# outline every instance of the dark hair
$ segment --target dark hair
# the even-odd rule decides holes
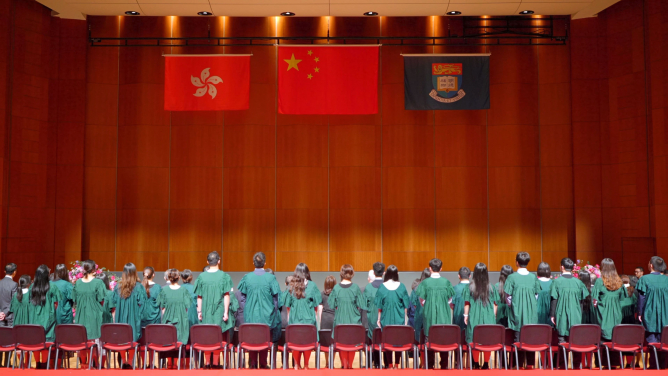
[[[469,286],[469,290],[472,296],[475,301],[481,301],[484,307],[489,303],[490,288],[489,285],[489,277],[487,267],[484,263],[477,263],[474,268],[473,275],[470,282]]]
[[[193,278],[192,271],[189,269],[183,269],[185,270],[181,271],[180,276],[181,278],[184,283],[189,283],[191,282]]]
[[[433,272],[438,272],[441,270],[442,266],[442,261],[439,259],[435,258],[431,260],[430,259],[429,266]]]
[[[471,270],[467,267],[464,266],[459,269],[458,276],[462,279],[469,279],[471,272]]]
[[[572,268],[573,270],[575,264],[574,264],[573,260],[567,257],[561,260],[560,265],[563,266],[566,271],[572,271]]]
[[[634,289],[637,284],[639,279],[635,275],[631,275],[630,278],[629,284],[633,287],[634,287]]]
[[[289,285],[289,284],[293,277],[292,275],[288,275],[287,277],[286,275],[285,282],[286,286]]]
[[[110,288],[110,284],[109,277],[106,272],[102,271],[104,272],[97,273],[95,277],[98,279],[102,280],[102,281],[105,285],[107,290],[111,289]]]
[[[551,277],[551,270],[549,264],[544,262],[541,262],[538,266],[537,271],[537,275],[538,277],[549,278]]]
[[[375,262],[373,265],[373,266],[374,275],[377,277],[382,277],[385,270],[385,264],[381,262]]]
[[[31,303],[36,306],[44,306],[46,302],[46,297],[50,288],[49,277],[49,269],[46,265],[42,264],[36,270],[33,284],[31,292]]]
[[[516,256],[516,261],[519,267],[523,268],[527,267],[530,261],[530,257],[529,253],[525,252],[518,252]]]
[[[180,276],[178,269],[172,268],[171,268],[166,271],[165,276],[167,280],[171,283],[178,283]]]
[[[55,269],[54,278],[57,282],[57,280],[62,280],[69,281],[68,270],[65,264],[58,264]]]
[[[499,277],[498,292],[503,302],[505,302],[507,297],[507,296],[504,290],[504,285],[506,280],[509,275],[514,273],[513,268],[509,265],[503,265],[500,271]]]
[[[5,273],[9,275],[9,274],[13,274],[16,270],[17,269],[17,265],[14,263],[8,263],[5,267]]]
[[[22,289],[28,289],[31,283],[31,278],[30,276],[26,274],[27,275],[22,275],[19,279],[19,286],[18,290],[16,294],[16,297],[19,302],[22,302],[23,293]]]
[[[336,278],[331,275],[327,277],[326,278],[324,282],[324,288],[323,293],[328,297],[336,284]]]
[[[265,272],[270,274],[274,275],[274,271],[270,268],[265,268]]]
[[[341,266],[340,273],[341,280],[352,280],[352,279],[354,275],[354,270],[351,264],[345,264]]]
[[[208,265],[203,268],[203,272],[207,272],[210,268],[210,266]]]
[[[85,260],[87,261],[83,261],[81,265],[82,265],[83,271],[84,276],[87,276],[96,272],[96,263],[92,260]]]
[[[253,261],[255,268],[262,268],[265,266],[266,262],[266,257],[264,253],[262,252],[257,252],[253,257]]]
[[[305,297],[306,281],[305,274],[303,270],[306,264],[301,263],[297,265],[297,266],[290,282],[289,283],[289,289],[292,295],[297,299],[301,299]]]
[[[655,272],[663,273],[666,269],[666,265],[664,259],[658,256],[653,256],[650,260],[650,262]]]
[[[155,271],[153,267],[149,266],[145,267],[144,266],[143,272],[144,270],[143,277],[141,283],[144,287],[146,291],[147,297],[151,298],[150,297],[150,287],[149,280],[153,278],[155,274]],[[145,273],[148,269],[149,273]]]
[[[587,272],[583,272],[579,273],[578,277],[584,284],[589,292],[588,296],[583,300],[582,301],[582,308],[583,312],[589,312],[590,310],[591,305],[592,301],[591,292],[591,277],[589,273]]]
[[[211,252],[210,252],[207,257],[207,262],[209,266],[216,266],[220,260],[221,259],[219,254],[215,251]]]
[[[388,281],[390,280],[397,281],[398,283],[399,279],[398,268],[394,265],[389,265],[391,266],[388,266],[384,276],[384,281]]]
[[[299,275],[306,280],[311,281],[311,277],[309,268],[308,268],[307,264],[303,263],[300,263],[296,266],[295,273],[301,274]]]
[[[627,293],[628,297],[632,297],[635,289],[635,287],[630,285],[630,279],[628,275],[621,275],[620,277],[623,283],[625,284],[629,284],[629,286],[625,289],[627,289]]]
[[[644,272],[644,268],[640,266],[638,266],[634,269],[639,269],[643,272]]]
[[[136,285],[139,280],[136,267],[133,263],[127,263],[124,267],[121,280],[119,284],[119,294],[121,298],[126,299],[130,297]]]
[[[431,275],[430,269],[429,268],[425,268],[422,272],[420,277],[413,282],[412,286],[412,290],[415,290],[419,285],[422,281],[430,277]]]

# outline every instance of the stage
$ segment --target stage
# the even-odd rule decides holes
[[[349,370],[337,369],[333,370],[325,369],[318,370],[312,369],[311,370],[297,371],[301,374],[317,374],[318,376],[339,375],[345,372],[350,376],[378,376],[401,373],[406,375],[413,374],[433,373],[441,370],[417,370],[409,369],[403,370],[353,369]],[[536,373],[536,376],[565,376],[574,372],[595,372],[601,375],[610,373],[619,374],[619,370],[608,371],[590,370],[574,371],[528,370],[493,370],[453,370],[451,371],[459,374],[468,372],[483,375],[493,376],[497,374],[505,376],[512,376],[516,374],[521,374],[525,375],[529,372]],[[183,370],[179,371],[175,370],[136,370],[146,376],[160,376],[157,374],[167,372],[175,375],[188,375],[203,372],[210,374],[217,373],[226,374],[234,370]],[[17,374],[20,372],[28,372],[27,376],[64,376],[78,373],[80,370],[76,369],[70,370],[12,370],[11,368],[5,372],[8,374]],[[250,372],[257,375],[263,373],[268,376],[286,376],[295,370],[238,370],[244,372]],[[120,370],[101,370],[99,371],[90,371],[102,376],[113,376]],[[665,374],[665,370],[658,371],[654,370],[643,371],[641,368],[635,371],[629,370],[625,370],[627,375],[631,372],[651,372],[647,375],[660,374]]]

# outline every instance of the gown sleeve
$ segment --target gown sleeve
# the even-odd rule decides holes
[[[105,299],[106,292],[105,288],[105,284],[101,281],[97,284],[96,289],[96,301],[99,301],[97,302],[102,303]]]
[[[383,285],[381,285],[378,289],[376,293],[375,299],[373,303],[378,309],[382,311],[384,307],[385,293],[386,290],[387,292],[387,288]]]
[[[186,308],[186,312],[193,304],[193,300],[190,293],[184,289],[183,288],[184,291],[182,293],[182,301]],[[230,305],[231,307],[231,302]]]
[[[335,286],[332,290],[328,299],[328,305],[329,305],[331,309],[336,310],[338,305],[338,296],[337,298],[338,292],[338,286]]]
[[[408,309],[410,305],[410,300],[408,295],[407,290],[404,284],[401,284],[400,288],[402,291],[400,294],[401,301],[404,309]]]
[[[515,280],[509,276],[506,280],[504,286],[504,292],[509,295],[512,296],[514,291],[514,284],[513,280]]]
[[[534,277],[534,292],[535,294],[539,294],[541,292],[542,288],[542,287],[538,279]]]
[[[239,283],[238,288],[238,289],[241,293],[245,295],[247,294],[246,277],[247,276],[244,276]]]
[[[426,295],[426,289],[424,286],[424,280],[422,284],[421,282],[415,292],[420,299],[426,300],[427,296]]]
[[[202,292],[201,291],[202,287],[201,286],[201,281],[199,277],[198,277],[195,282],[194,290],[193,293],[197,296],[201,296]]]
[[[364,310],[368,310],[367,304],[366,303],[366,299],[363,298],[362,292],[359,286],[355,285],[356,293],[356,297],[355,295],[357,305],[359,309]]]

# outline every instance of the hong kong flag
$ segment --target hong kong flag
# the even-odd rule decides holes
[[[165,67],[165,110],[174,111],[209,111],[232,110],[244,110],[249,108],[250,55],[173,55],[166,56]]]
[[[379,46],[325,46],[310,45],[308,46],[280,46],[278,54],[278,82],[279,112],[283,114],[374,114],[378,112],[378,68]]]

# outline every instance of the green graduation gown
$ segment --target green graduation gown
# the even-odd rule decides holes
[[[550,316],[551,295],[550,297],[551,290],[552,278],[547,281],[543,281],[539,279],[541,290],[538,295],[537,302],[538,324],[544,324],[548,325],[553,326]]]
[[[157,303],[157,299],[159,295],[162,288],[159,284],[150,285],[149,292],[150,296],[148,298],[144,308],[142,316],[141,327],[143,328],[151,324],[159,324],[161,321],[161,311],[159,306]]]
[[[365,310],[367,309],[363,295],[359,287],[355,283],[347,284],[340,284],[335,285],[328,299],[328,303],[331,309],[335,310],[334,322],[332,332],[332,339],[334,336],[334,329],[336,325],[345,324],[352,324],[361,325],[361,310]]]
[[[58,305],[56,313],[56,324],[69,324],[73,323],[73,310],[72,312],[73,303],[72,296],[73,284],[67,280],[60,279],[52,283],[57,286],[60,291],[62,296],[62,300],[58,302]]]
[[[54,342],[55,338],[56,314],[56,309],[55,304],[62,299],[60,291],[53,282],[50,282],[50,288],[46,295],[45,305],[37,305],[29,304],[29,318],[30,324],[40,325],[45,328],[47,342]],[[29,301],[32,291],[32,286],[31,286],[27,295],[24,295],[23,299],[28,299]]]
[[[417,286],[416,289],[412,291],[412,293],[410,296],[410,305],[415,306],[414,321],[413,323],[415,332],[415,340],[419,343],[421,339],[421,335],[423,328],[423,323],[424,319],[423,312],[423,307],[418,296],[416,292]]]
[[[388,325],[406,325],[406,319],[405,310],[409,308],[410,301],[405,284],[400,283],[397,289],[393,290],[389,290],[384,284],[379,287],[376,295],[374,304],[381,312],[381,327],[383,328]]]
[[[285,307],[289,308],[289,324],[305,324],[316,325],[316,317],[315,310],[317,307],[314,300],[310,299],[307,297],[299,299],[295,298],[292,294],[289,293],[285,295],[284,304]]]
[[[495,305],[498,305],[500,300],[498,292],[499,290],[490,285],[489,287],[489,296],[487,301],[477,300],[473,299],[469,288],[463,289],[462,295],[463,302],[468,303],[469,305],[469,311],[468,324],[466,327],[466,342],[470,344],[473,340],[473,332],[476,325],[496,324],[496,319],[494,309]]]
[[[222,333],[234,327],[230,317],[229,308],[228,311],[228,320],[223,322],[224,308],[224,295],[229,294],[233,286],[231,278],[228,274],[220,270],[213,272],[204,272],[200,274],[195,282],[194,294],[202,298],[202,324],[211,324],[221,326]]]
[[[103,307],[102,323],[105,324],[109,323],[113,323],[113,319],[112,310],[115,306],[114,291],[112,290],[106,290]]]
[[[516,272],[508,276],[504,286],[504,292],[512,297],[509,315],[509,328],[518,332],[523,325],[532,324],[536,324],[538,320],[536,295],[540,292],[541,288],[538,280],[535,275],[530,273],[525,275]]]
[[[279,341],[281,333],[281,326],[280,311],[277,307],[281,292],[279,285],[274,275],[261,271],[255,271],[245,275],[240,282],[238,288],[240,292],[246,296],[246,301],[244,309],[244,319],[245,323],[262,323],[268,325],[272,330],[272,341]]]
[[[194,292],[194,285],[190,283],[183,283],[181,286],[186,289],[189,293],[191,297],[192,301],[192,305],[188,309],[187,313],[189,322],[189,326],[191,326],[199,324],[199,320],[197,310],[197,296]],[[230,294],[230,298],[231,296],[234,294]]]
[[[639,280],[635,289],[645,296],[645,303],[643,312],[639,312],[642,318],[642,322],[647,332],[654,333],[661,333],[663,327],[668,325],[668,298],[668,277],[660,274],[649,273],[642,276]]]
[[[367,313],[368,330],[367,333],[369,338],[372,339],[374,330],[377,328],[378,314],[378,308],[375,304],[375,298],[379,287],[375,287],[373,282],[368,284],[367,284],[364,290],[363,295],[365,302],[366,307],[368,308]],[[382,279],[381,282],[382,287]]]
[[[102,304],[105,298],[106,292],[106,286],[100,279],[94,278],[90,282],[85,282],[81,279],[77,280],[72,291],[72,298],[76,306],[76,323],[86,327],[87,335],[89,340],[101,338],[101,327],[103,319],[103,308]]]
[[[118,323],[129,324],[133,330],[134,341],[138,341],[141,336],[141,328],[142,312],[147,299],[146,291],[143,285],[139,282],[137,282],[130,296],[126,298],[122,298],[120,295],[120,283],[115,287],[114,294],[114,301],[113,305],[116,309],[115,314],[115,322]]]
[[[636,294],[632,294],[630,298],[627,293],[624,299],[621,303],[622,313],[622,324],[636,324],[636,320],[635,315],[637,308],[637,298]]]
[[[464,306],[463,293],[469,286],[469,282],[461,282],[453,287],[455,294],[453,298],[453,302],[454,306],[453,311],[453,324],[458,325],[461,329],[465,329],[466,325],[464,322]]]
[[[581,301],[585,299],[589,296],[589,292],[583,282],[571,275],[563,275],[552,282],[550,289],[550,297],[557,300],[555,314],[556,328],[560,335],[568,337],[571,326],[581,324],[582,318],[582,312]]]
[[[189,331],[190,327],[187,310],[191,308],[192,304],[192,298],[187,289],[180,287],[177,289],[173,289],[169,286],[165,286],[160,292],[156,301],[160,309],[164,309],[164,314],[162,317],[162,324],[171,324],[175,326],[177,330],[177,340],[183,344],[187,344],[189,336]]]
[[[423,313],[424,319],[423,324],[425,336],[429,336],[429,329],[432,325],[445,324],[451,324],[451,316],[450,301],[454,296],[454,290],[450,282],[443,277],[436,278],[432,277],[428,278],[421,282],[416,291],[420,299],[424,300]]]
[[[14,318],[13,325],[25,325],[30,324],[30,320],[29,313],[31,303],[29,301],[29,292],[24,293],[20,302],[18,300],[16,294],[12,297],[10,308],[10,312],[14,313]]]
[[[597,321],[601,327],[601,337],[609,341],[612,337],[612,331],[615,326],[621,324],[622,320],[622,309],[621,304],[624,299],[628,296],[626,288],[622,285],[618,290],[611,291],[606,288],[603,282],[602,278],[597,278],[591,293],[593,299],[597,301],[597,305],[592,308],[595,313]]]
[[[500,299],[497,306],[496,324],[501,325],[507,328],[509,327],[509,322],[508,318],[510,309],[506,303],[502,298],[502,296],[499,292],[499,284],[498,282],[494,285],[494,289],[495,289],[499,295]]]

